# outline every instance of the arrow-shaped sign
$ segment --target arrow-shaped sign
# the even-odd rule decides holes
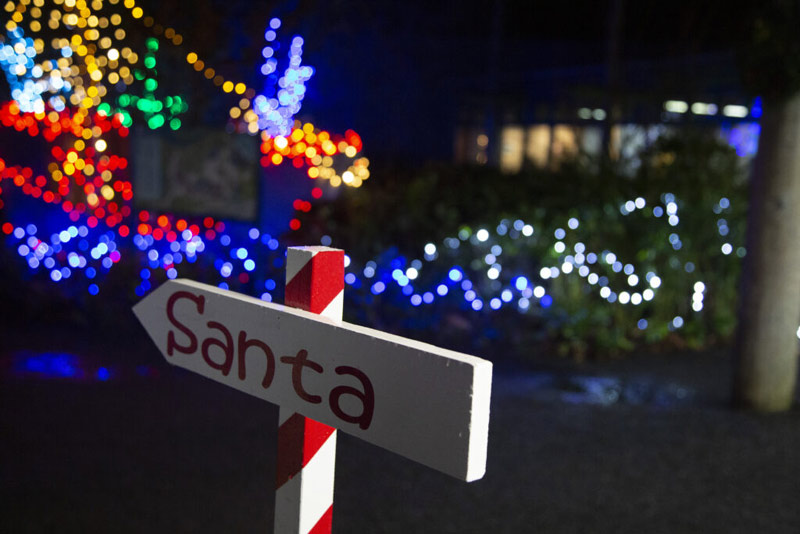
[[[479,480],[485,472],[488,435],[492,364],[486,360],[348,323],[335,324],[319,315],[267,302],[192,281],[170,280],[134,307],[135,313],[168,362],[331,426],[465,481]]]

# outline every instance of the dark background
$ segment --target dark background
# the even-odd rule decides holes
[[[224,76],[247,81],[259,89],[263,29],[271,16],[280,16],[284,23],[278,33],[279,38],[300,33],[305,39],[303,62],[316,68],[299,117],[329,129],[344,124],[360,133],[372,159],[409,162],[452,158],[454,128],[459,125],[554,119],[555,109],[572,99],[582,99],[581,105],[603,104],[609,83],[628,96],[647,96],[653,105],[647,120],[658,122],[662,100],[722,92],[750,98],[741,83],[735,53],[750,44],[754,3],[721,1],[625,2],[621,0],[558,2],[510,0],[448,2],[396,1],[307,1],[285,2],[199,0],[192,3],[144,1],[145,13],[183,33],[182,56],[192,50]],[[189,85],[186,92],[200,98],[192,113],[203,113],[195,120],[212,120],[226,115],[225,99],[214,99],[219,91],[180,61],[166,86]]]

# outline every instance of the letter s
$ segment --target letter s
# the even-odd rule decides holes
[[[197,339],[191,330],[176,319],[174,312],[174,306],[176,302],[181,299],[189,299],[195,303],[198,313],[202,315],[204,311],[204,297],[200,295],[195,295],[186,291],[177,291],[168,298],[166,311],[168,320],[180,331],[189,338],[189,346],[183,346],[176,343],[174,331],[169,330],[167,340],[167,355],[172,356],[174,351],[186,354],[194,353],[197,349]]]

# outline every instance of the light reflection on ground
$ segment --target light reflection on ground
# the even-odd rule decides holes
[[[55,380],[88,383],[113,381],[135,377],[146,378],[156,378],[159,374],[157,369],[149,365],[128,366],[116,365],[105,365],[89,358],[66,352],[44,352],[20,351],[10,355],[10,360],[1,369],[5,375],[13,379],[32,380]]]
[[[566,375],[551,373],[527,373],[503,377],[496,381],[495,394],[507,396],[523,396],[540,400],[573,404],[612,405],[616,404],[645,405],[660,407],[670,407],[690,404],[695,400],[696,392],[692,388],[674,381],[658,382],[651,379],[630,377],[624,378],[608,376]]]

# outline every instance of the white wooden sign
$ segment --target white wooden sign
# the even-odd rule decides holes
[[[168,362],[299,413],[465,481],[479,480],[485,473],[492,373],[492,362],[348,323],[335,323],[319,315],[263,301],[193,281],[171,279],[134,307],[135,313]]]

